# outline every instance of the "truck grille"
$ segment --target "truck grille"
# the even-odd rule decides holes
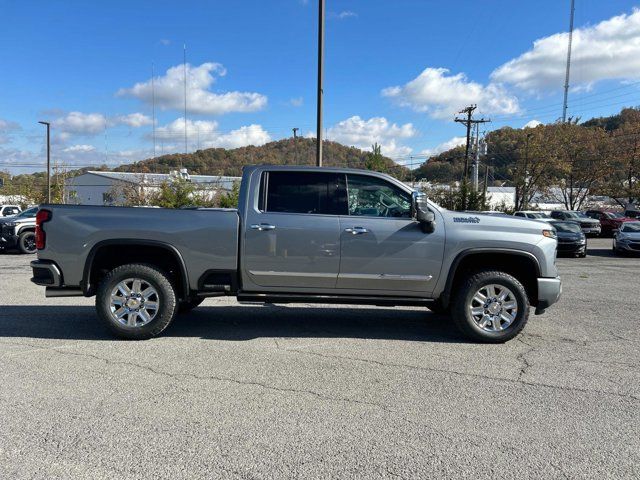
[[[581,229],[582,228],[594,228],[599,227],[599,224],[597,224],[589,222],[580,222]]]

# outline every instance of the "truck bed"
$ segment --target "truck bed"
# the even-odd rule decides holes
[[[58,205],[41,206],[52,212],[51,220],[44,225],[47,240],[45,249],[39,251],[39,260],[55,260],[64,274],[64,284],[68,286],[78,286],[83,278],[83,271],[88,257],[93,249],[105,244],[131,241],[161,243],[169,245],[176,249],[182,258],[186,267],[190,287],[196,289],[200,278],[209,269],[236,271],[238,263],[238,247],[239,217],[236,209],[177,209],[59,205]]]

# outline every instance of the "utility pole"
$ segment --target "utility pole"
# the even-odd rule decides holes
[[[186,42],[183,46],[183,61],[184,83],[184,144],[185,154],[189,153],[188,152],[187,139],[187,76],[186,55]]]
[[[51,195],[50,172],[50,122],[42,121],[37,122],[46,126],[47,151],[47,203],[51,203]]]
[[[478,105],[471,105],[458,112],[461,114],[466,114],[466,118],[456,118],[453,120],[466,126],[466,131],[465,165],[463,176],[463,180],[466,184],[468,180],[469,160],[469,156],[471,140],[471,130],[473,126],[483,123],[487,123],[491,121],[490,119],[473,119],[473,113],[477,106]]]
[[[294,163],[298,165],[298,152],[297,137],[297,133],[299,129],[300,128],[295,127],[291,130],[293,131],[294,151]]]
[[[572,43],[574,20],[575,4],[575,0],[571,0],[570,15],[570,19],[569,34],[567,55],[566,70],[564,90],[564,97],[562,118],[562,122],[565,123],[566,121],[568,101],[568,96],[570,73],[571,54],[572,48]]]
[[[156,127],[155,122],[156,124],[155,115],[155,89],[154,78],[155,74],[154,70],[154,66],[153,62],[151,67],[152,71],[152,76],[151,80],[152,88],[152,121],[153,149],[153,153],[154,159],[156,156]]]
[[[318,0],[319,9],[318,12],[318,64],[317,73],[318,77],[317,82],[317,134],[316,157],[316,165],[320,167],[323,163],[322,138],[323,108],[323,75],[324,29],[325,5],[324,0]]]

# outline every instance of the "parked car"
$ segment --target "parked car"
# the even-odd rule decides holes
[[[613,235],[621,226],[624,222],[633,221],[636,219],[630,217],[626,217],[623,213],[603,210],[588,210],[584,213],[590,217],[600,221],[602,235]]]
[[[520,217],[531,219],[545,221],[549,221],[553,219],[547,214],[543,212],[537,211],[517,211],[512,215]]]
[[[585,235],[601,235],[601,226],[599,220],[594,219],[578,211],[569,211],[555,210],[551,212],[551,217],[558,220],[571,221],[578,223]]]
[[[613,250],[615,254],[640,254],[640,221],[633,222],[625,222],[615,235],[613,241]]]
[[[555,264],[557,242],[554,229],[538,222],[506,216],[479,215],[444,210],[396,179],[377,172],[349,169],[282,166],[262,166],[244,168],[237,209],[197,209],[187,210],[61,205],[43,205],[38,213],[36,229],[38,260],[31,262],[34,283],[46,286],[46,296],[96,296],[97,317],[116,335],[133,340],[158,336],[171,322],[177,312],[197,307],[205,297],[229,295],[246,302],[399,305],[423,306],[438,312],[449,312],[461,331],[473,340],[496,343],[516,337],[527,321],[531,304],[538,315],[560,299],[561,283]]]
[[[20,206],[16,205],[0,205],[0,218],[8,217],[16,215],[21,212],[21,210]]]
[[[575,222],[567,221],[551,220],[550,223],[556,230],[558,239],[558,243],[557,250],[558,254],[567,254],[582,258],[586,257],[587,253],[587,240],[586,236],[582,231],[580,225]]]
[[[624,216],[631,218],[636,219],[636,220],[640,218],[640,206],[632,204],[628,204],[625,210]]]
[[[36,253],[36,241],[35,236],[37,207],[33,207],[22,212],[12,217],[5,217],[0,220],[0,248],[4,249],[11,248],[18,248],[22,253],[29,254]]]

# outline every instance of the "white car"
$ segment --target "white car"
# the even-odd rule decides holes
[[[521,217],[536,220],[545,221],[549,221],[554,220],[550,216],[543,212],[539,211],[517,211],[512,215],[519,217]]]
[[[613,241],[613,248],[614,254],[633,253],[640,254],[640,221],[635,222],[627,222],[623,223],[619,231],[615,235]]]
[[[20,207],[17,205],[0,205],[0,217],[8,217],[16,215],[22,211]]]

